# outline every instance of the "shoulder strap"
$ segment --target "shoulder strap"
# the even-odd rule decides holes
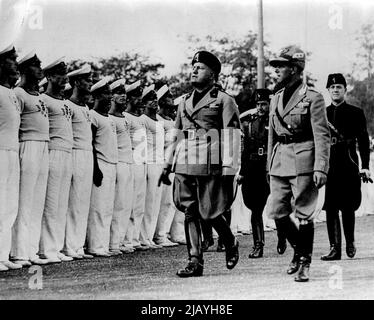
[[[285,128],[286,130],[292,134],[296,133],[295,132],[290,125],[287,124],[280,115],[279,113],[278,106],[277,104],[275,107],[275,113],[279,122],[280,122],[281,126]]]

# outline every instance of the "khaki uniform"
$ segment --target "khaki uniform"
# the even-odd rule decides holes
[[[277,92],[271,100],[269,122],[268,157],[267,165],[270,176],[270,188],[271,192],[268,210],[270,216],[276,219],[289,215],[293,211],[290,202],[292,196],[294,200],[295,214],[297,218],[310,220],[317,204],[318,190],[313,183],[313,171],[320,171],[327,174],[329,166],[330,140],[330,134],[327,122],[325,103],[322,95],[303,84],[301,84],[292,95],[286,106],[283,106],[283,89]],[[283,120],[283,125],[277,116],[276,109],[278,109],[279,115]]]

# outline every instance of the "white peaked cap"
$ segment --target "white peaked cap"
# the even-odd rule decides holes
[[[254,108],[249,110],[248,110],[240,114],[239,119],[240,117],[240,119],[249,115],[252,115],[257,113],[258,112],[256,108]]]
[[[169,90],[168,86],[167,85],[163,85],[157,92],[157,100],[160,100]]]
[[[68,77],[72,77],[80,75],[83,75],[91,73],[91,65],[87,64],[86,64],[81,67],[81,68],[72,71],[67,74]]]
[[[109,81],[113,78],[109,76],[105,76],[104,78],[97,82],[92,86],[90,91],[91,93],[103,87],[109,83]]]
[[[4,48],[5,47],[0,47],[0,55],[1,55],[13,50],[14,46],[14,44],[12,43],[10,44]]]
[[[22,56],[18,59],[18,64],[21,64],[33,58],[36,54],[35,50],[33,50],[31,51],[26,54]]]
[[[47,83],[48,82],[46,77],[44,77],[39,83],[39,87],[41,87]]]
[[[137,80],[137,81],[131,84],[126,86],[125,89],[127,93],[132,91],[136,89],[141,85],[141,81],[139,80]]]
[[[48,65],[46,62],[46,66],[42,68],[44,69],[43,70],[45,71],[54,67],[62,62],[64,62],[64,60],[65,56],[64,56],[62,57],[61,57],[48,63]]]
[[[110,89],[113,90],[117,88],[122,85],[124,86],[126,82],[126,79],[122,78],[120,79],[119,79],[115,81],[110,85]]]
[[[155,87],[155,85],[153,84],[143,89],[142,95],[141,98],[143,99],[146,95],[152,91],[154,91]]]

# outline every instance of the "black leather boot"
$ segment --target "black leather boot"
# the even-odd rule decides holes
[[[299,235],[297,245],[297,250],[300,255],[299,262],[299,269],[296,275],[294,280],[297,282],[304,282],[309,281],[309,270],[312,258],[313,245],[314,237],[314,222],[309,220],[307,224],[300,224],[299,229]]]
[[[201,219],[200,224],[201,222],[201,228],[203,236],[202,246],[202,250],[206,252],[209,248],[210,247],[214,245],[213,232],[212,226],[211,225],[209,221],[206,221]]]
[[[282,228],[282,224],[277,220],[275,220],[275,225],[276,223],[278,241],[277,244],[277,253],[283,255],[286,250],[287,246],[286,237],[285,231]]]
[[[349,258],[353,258],[355,256],[356,252],[356,248],[354,242],[351,242],[346,244],[346,253]]]
[[[328,254],[321,256],[321,260],[325,261],[329,261],[340,260],[341,258],[341,231],[339,215],[338,211],[327,211],[326,213],[328,234],[330,243],[330,251]]]
[[[216,251],[219,252],[223,252],[225,251],[225,247],[221,238],[218,238],[217,244],[217,248]]]
[[[291,217],[287,216],[276,220],[277,231],[278,237],[278,241],[277,250],[279,254],[283,254],[286,249],[287,245],[285,242],[286,238],[294,249],[296,246],[297,239],[298,235],[298,230],[295,224],[290,218]]]
[[[251,252],[249,253],[248,258],[259,258],[263,257],[263,245],[260,243],[256,243]]]
[[[299,267],[299,258],[300,258],[298,253],[296,249],[296,247],[294,247],[294,254],[292,259],[289,265],[287,270],[287,274],[293,274],[298,271]]]
[[[239,249],[239,243],[237,239],[234,240],[234,245],[231,247],[226,247],[226,265],[228,269],[233,269],[236,265],[238,263],[239,257],[239,252],[238,247]]]
[[[178,270],[176,274],[181,278],[194,277],[202,276],[203,274],[204,260],[200,258],[193,259],[193,257],[188,263],[186,267],[183,269]]]

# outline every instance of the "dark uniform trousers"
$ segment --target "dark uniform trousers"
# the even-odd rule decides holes
[[[266,176],[266,164],[268,129],[268,117],[264,116],[258,117],[255,115],[248,119],[248,126],[244,120],[243,125],[244,129],[243,148],[240,174],[243,178],[242,188],[243,200],[247,208],[251,210],[251,222],[254,245],[263,247],[265,242],[263,220],[262,214],[270,191]]]
[[[340,252],[341,248],[341,231],[339,215],[339,211],[341,211],[346,244],[353,244],[354,240],[355,212],[361,204],[361,180],[359,175],[358,158],[356,150],[356,144],[357,142],[363,169],[369,169],[369,141],[365,116],[362,110],[344,102],[338,106],[331,105],[327,107],[327,116],[329,121],[337,131],[331,130],[332,138],[330,164],[330,168],[326,185],[326,190],[324,208],[326,211],[326,219],[330,245]]]

